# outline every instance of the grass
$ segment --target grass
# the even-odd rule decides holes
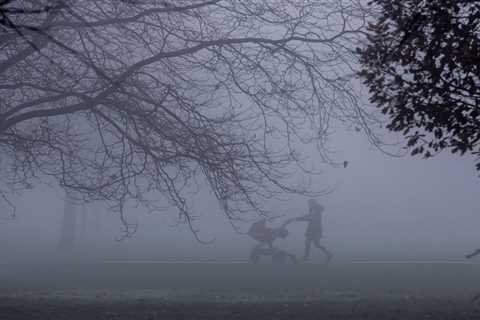
[[[480,291],[480,267],[474,264],[432,263],[341,264],[323,265],[313,264],[284,266],[214,263],[177,264],[127,263],[73,265],[69,264],[11,266],[0,271],[0,320],[52,320],[61,319],[76,320],[107,319],[112,320],[135,319],[143,320],[174,319],[341,319],[347,320],[374,319],[400,319],[404,320],[427,319],[444,320],[480,319],[480,305],[471,301],[472,297]]]

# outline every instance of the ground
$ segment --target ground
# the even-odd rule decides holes
[[[351,293],[326,293],[308,298],[297,299],[295,295],[302,296],[296,291],[289,292],[290,296],[280,296],[272,293],[256,294],[212,291],[208,292],[172,293],[168,296],[154,290],[149,292],[124,291],[120,294],[106,291],[93,291],[33,292],[7,296],[3,296],[0,303],[0,319],[11,320],[61,319],[77,320],[98,319],[112,320],[135,319],[155,320],[160,319],[344,319],[348,320],[373,319],[449,319],[453,320],[470,319],[480,319],[480,308],[466,300],[438,299],[393,296],[373,297],[361,297]]]
[[[4,268],[0,275],[0,320],[16,320],[65,319],[74,320],[107,319],[111,320],[138,319],[142,320],[171,319],[341,319],[349,320],[372,319],[480,319],[480,305],[471,300],[480,289],[480,265],[449,261],[424,263],[381,263],[371,264],[339,263],[328,266],[316,264],[292,266],[282,266],[217,263],[171,263],[167,264],[152,262],[131,263],[121,262],[84,264],[42,265]]]

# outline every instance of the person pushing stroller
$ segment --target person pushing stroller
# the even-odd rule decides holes
[[[308,202],[309,212],[307,215],[287,220],[284,224],[284,227],[292,222],[308,222],[305,234],[305,246],[303,260],[304,261],[308,260],[310,256],[311,246],[313,244],[325,254],[328,262],[332,259],[333,256],[331,252],[324,247],[320,242],[322,235],[322,214],[325,208],[315,200],[311,198]]]

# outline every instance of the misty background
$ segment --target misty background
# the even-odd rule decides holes
[[[362,134],[351,131],[335,132],[330,143],[335,160],[348,160],[348,168],[321,165],[322,173],[312,178],[314,186],[332,191],[317,199],[325,206],[323,243],[335,254],[335,261],[354,259],[460,259],[480,243],[479,230],[480,223],[478,194],[479,180],[469,157],[460,158],[444,153],[428,161],[418,158],[388,156],[371,145]],[[87,217],[81,219],[82,209],[78,207],[76,247],[72,255],[77,259],[156,259],[167,257],[223,257],[245,259],[256,242],[246,235],[237,233],[221,211],[215,198],[206,191],[200,191],[195,197],[193,210],[199,218],[194,223],[202,239],[215,241],[208,245],[198,243],[186,225],[178,225],[175,211],[147,213],[142,209],[128,209],[129,222],[138,223],[138,229],[133,237],[118,241],[122,234],[121,223],[117,215],[100,203],[86,206]],[[16,218],[8,219],[10,212],[6,203],[1,202],[2,219],[0,225],[1,256],[3,261],[25,261],[44,262],[61,255],[57,252],[64,209],[64,192],[40,185],[16,198]],[[272,216],[283,216],[268,222],[272,225],[279,225],[286,218],[308,213],[306,199],[299,196],[290,196],[282,200],[272,201],[268,208]],[[305,223],[289,224],[290,237],[276,242],[277,246],[301,254],[303,247]],[[323,257],[319,252],[313,251],[312,261],[322,261]],[[239,226],[245,232],[251,222],[245,222]]]

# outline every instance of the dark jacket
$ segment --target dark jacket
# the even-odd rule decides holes
[[[296,221],[304,221],[308,223],[307,228],[304,236],[310,239],[320,239],[322,236],[322,215],[320,212],[316,212],[312,210],[308,215],[301,217],[297,218]]]

